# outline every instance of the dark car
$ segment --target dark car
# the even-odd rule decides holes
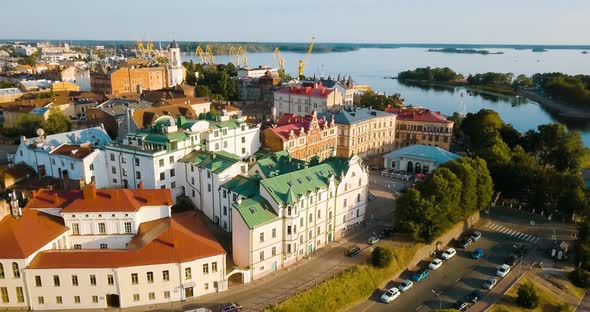
[[[512,267],[513,266],[517,263],[518,259],[519,258],[515,255],[513,254],[504,259],[504,264],[506,264]]]
[[[481,298],[481,292],[479,289],[475,289],[473,292],[466,296],[465,301],[469,302],[470,303],[474,303],[478,302]]]
[[[360,253],[361,251],[361,249],[357,246],[353,246],[347,250],[345,254],[347,256],[352,257]]]
[[[472,238],[470,237],[466,237],[461,241],[460,246],[462,248],[466,248],[468,247],[474,242]]]
[[[412,280],[417,282],[422,280],[429,276],[429,273],[431,273],[427,270],[421,270],[413,274],[411,278]]]
[[[514,245],[513,248],[514,246],[516,256],[519,257],[526,255],[528,252],[528,246],[524,245]]]
[[[457,309],[459,311],[466,311],[469,306],[469,303],[462,300],[458,300],[453,306],[453,308]]]
[[[220,310],[220,312],[240,312],[242,309],[241,305],[234,303],[231,304],[223,306]]]

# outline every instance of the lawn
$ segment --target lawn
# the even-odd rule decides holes
[[[513,286],[499,302],[491,307],[490,312],[562,312],[571,311],[574,309],[568,306],[569,309],[560,309],[562,304],[559,296],[552,292],[547,291],[543,288],[537,287],[537,292],[540,298],[539,305],[534,309],[526,309],[519,306],[516,303],[518,285],[524,283],[533,282],[525,276],[520,280],[518,284]]]
[[[553,276],[546,279],[549,282],[562,290],[579,299],[583,299],[582,298],[585,294],[586,290],[582,288],[577,287],[570,282],[569,280]]]
[[[394,255],[394,259],[389,267],[383,268],[376,268],[369,264],[359,265],[344,273],[336,276],[302,293],[291,298],[269,311],[276,312],[315,311],[338,311],[358,301],[368,297],[386,281],[394,275],[405,269],[416,252],[423,245],[417,244],[417,245],[392,249]]]

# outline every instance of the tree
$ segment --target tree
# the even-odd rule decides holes
[[[459,209],[462,213],[462,217],[465,217],[472,212],[478,210],[477,179],[477,173],[471,165],[468,158],[464,158],[446,163],[443,167],[447,168],[456,175],[456,176],[461,182],[462,187],[459,205]]]
[[[195,92],[198,97],[211,97],[212,95],[211,91],[208,86],[204,85],[197,85],[195,89]]]
[[[38,57],[38,53],[36,52],[28,56],[24,57],[19,60],[18,63],[22,65],[26,65],[35,66]]]
[[[70,131],[72,122],[69,118],[62,113],[56,108],[52,108],[47,119],[44,123],[44,130],[49,134],[53,134],[66,132]]]
[[[360,106],[365,107],[370,107],[379,110],[385,110],[390,105],[394,107],[398,107],[403,104],[399,94],[397,94],[390,96],[379,94],[369,89],[361,95],[360,100]]]
[[[36,136],[37,129],[41,128],[43,124],[43,118],[40,116],[31,114],[27,114],[19,117],[16,122],[16,127],[22,135],[28,137],[32,137]]]
[[[536,287],[532,283],[528,282],[522,284],[518,286],[516,302],[521,306],[525,308],[532,309],[538,306],[539,300]]]
[[[519,74],[514,80],[512,84],[513,87],[516,88],[531,88],[533,85],[533,79],[523,74]]]
[[[393,259],[393,255],[392,251],[383,247],[379,246],[373,250],[371,260],[373,265],[377,267],[382,268],[388,267],[391,263]]]

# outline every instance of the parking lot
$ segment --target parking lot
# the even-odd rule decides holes
[[[452,246],[457,250],[457,254],[450,260],[444,260],[442,266],[434,271],[430,271],[430,275],[420,282],[414,282],[414,287],[389,304],[384,304],[379,300],[385,289],[376,292],[366,301],[353,307],[347,311],[426,311],[452,307],[456,301],[464,298],[475,289],[482,290],[482,297],[487,293],[482,288],[482,284],[488,277],[496,275],[496,269],[505,262],[503,261],[517,250],[513,246],[524,244],[529,246],[529,250],[533,251],[535,247],[533,243],[536,239],[524,240],[525,236],[515,230],[500,232],[489,226],[482,226],[476,229],[482,232],[483,237],[464,250],[456,245]],[[406,271],[397,279],[388,283],[387,288],[398,286],[402,280],[411,278],[412,274],[418,269],[426,269],[433,258],[428,258],[419,263],[418,268]],[[480,259],[472,259],[471,254],[476,248],[482,248],[485,252],[484,257]],[[534,255],[530,252],[522,258],[524,262],[532,263]],[[509,277],[519,273],[520,266],[516,266],[508,275]]]

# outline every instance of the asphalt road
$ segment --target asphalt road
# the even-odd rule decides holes
[[[415,282],[413,288],[390,304],[384,304],[379,300],[384,290],[377,291],[366,301],[352,307],[347,311],[422,311],[435,310],[441,308],[450,308],[458,300],[463,298],[475,289],[480,289],[484,281],[490,276],[495,276],[497,267],[502,264],[504,259],[514,252],[513,245],[517,243],[523,243],[523,241],[491,229],[486,226],[479,229],[483,234],[482,238],[465,250],[457,248],[457,255],[450,260],[444,261],[443,265],[424,280],[420,282]],[[417,268],[403,272],[399,279],[388,283],[387,288],[399,285],[402,279],[408,279]],[[484,248],[486,255],[481,259],[477,260],[470,258],[470,253],[477,248]],[[418,266],[425,269],[432,258],[423,260]],[[508,275],[518,275],[518,270]],[[524,261],[531,261],[526,256]],[[440,295],[435,295],[433,291]]]

